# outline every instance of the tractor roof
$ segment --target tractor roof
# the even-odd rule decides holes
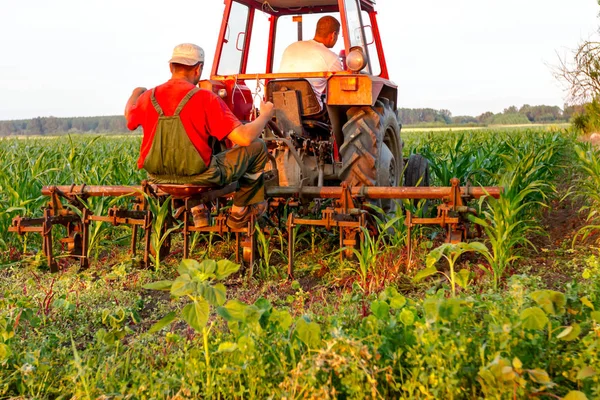
[[[236,0],[252,7],[260,9],[267,13],[280,15],[287,14],[300,14],[310,12],[320,12],[337,11],[338,7],[338,0]],[[360,0],[362,9],[366,11],[374,11],[375,0]]]

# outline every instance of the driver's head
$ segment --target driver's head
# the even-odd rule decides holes
[[[334,47],[337,41],[340,29],[340,24],[337,19],[331,16],[325,16],[320,19],[317,23],[314,41],[315,40],[323,44],[327,47],[330,48]]]
[[[194,44],[189,43],[185,43],[176,46],[173,51],[172,57],[169,61],[170,65],[170,69],[173,76],[187,79],[195,85],[199,82],[204,62],[204,52],[202,48]]]

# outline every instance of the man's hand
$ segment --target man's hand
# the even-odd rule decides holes
[[[261,101],[260,108],[260,116],[264,116],[266,118],[270,120],[273,117],[274,113],[274,107],[273,103],[269,102],[265,102]]]
[[[236,128],[228,135],[228,139],[235,144],[242,146],[248,146],[261,135],[262,131],[269,120],[271,120],[274,114],[274,105],[270,102],[261,102],[260,107],[260,114],[256,119],[244,125],[240,125]]]

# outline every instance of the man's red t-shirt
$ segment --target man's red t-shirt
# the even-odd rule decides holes
[[[208,167],[212,155],[212,151],[209,145],[209,136],[214,136],[218,141],[222,140],[241,123],[222,100],[212,92],[202,89],[192,96],[180,113],[180,118],[188,136],[205,163]],[[158,114],[151,102],[151,89],[141,95],[130,110],[127,126],[129,130],[134,130],[141,125],[143,129],[143,136],[138,164],[139,169],[143,169],[144,161],[152,145],[158,120]],[[173,79],[155,88],[155,97],[165,116],[172,116],[180,102],[187,93],[195,87],[192,83],[178,79]]]

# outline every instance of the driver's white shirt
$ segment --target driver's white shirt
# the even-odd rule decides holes
[[[305,41],[301,41],[293,43],[287,47],[283,54],[279,71],[280,73],[287,72],[315,72],[338,71],[342,70],[341,62],[336,54],[330,50],[323,44],[312,39]],[[315,91],[320,103],[321,101],[321,94],[326,90],[327,80],[324,78],[308,78],[307,80],[311,83]]]

